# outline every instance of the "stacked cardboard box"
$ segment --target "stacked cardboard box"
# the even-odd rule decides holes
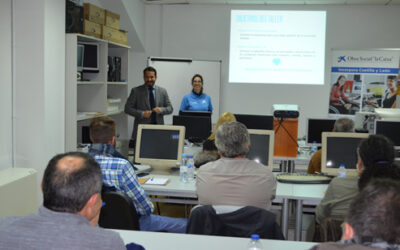
[[[127,32],[119,29],[120,27],[120,18],[119,14],[114,13],[89,3],[84,3],[84,18],[85,16],[84,25],[84,34],[108,40],[114,42],[127,45]]]

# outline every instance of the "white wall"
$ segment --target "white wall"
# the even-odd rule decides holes
[[[300,111],[299,135],[305,135],[305,119],[309,117],[327,117],[328,110],[330,55],[331,49],[400,48],[400,34],[397,29],[400,22],[400,6],[355,6],[317,5],[313,6],[305,5],[268,5],[242,5],[177,5],[146,5],[145,36],[146,56],[181,57],[199,59],[222,60],[222,81],[220,101],[220,112],[230,111],[234,113],[270,114],[272,104],[299,104]],[[326,45],[326,59],[325,86],[293,85],[284,85],[228,84],[230,12],[231,8],[238,9],[273,9],[296,10],[327,10]]]
[[[13,0],[14,65],[13,74],[15,118],[14,126],[15,130],[15,167],[25,167],[37,169],[38,182],[39,184],[48,161],[56,154],[64,151],[64,134],[65,100],[64,96],[65,90],[65,0]],[[41,191],[38,184],[38,204],[42,201]]]
[[[0,80],[1,84],[0,99],[0,115],[2,118],[0,125],[0,170],[12,167],[12,150],[13,146],[12,139],[12,59],[12,50],[11,46],[12,38],[11,25],[12,17],[11,0],[0,1],[0,34],[2,34],[0,37]]]

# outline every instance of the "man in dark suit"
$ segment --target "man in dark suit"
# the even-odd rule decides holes
[[[157,77],[157,73],[155,68],[151,67],[148,67],[143,70],[144,84],[138,87],[132,88],[130,95],[125,105],[125,114],[131,115],[135,117],[133,130],[132,137],[131,141],[135,141],[136,137],[137,130],[138,124],[164,124],[163,116],[169,114],[173,113],[173,108],[170,102],[167,91],[163,88],[155,85]]]

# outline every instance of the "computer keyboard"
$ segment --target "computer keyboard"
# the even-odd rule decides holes
[[[277,174],[276,179],[280,182],[284,183],[301,184],[327,184],[331,181],[331,177],[319,174],[296,173],[284,173],[282,174]]]

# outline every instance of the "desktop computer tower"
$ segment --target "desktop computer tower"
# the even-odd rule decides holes
[[[108,56],[108,68],[107,81],[111,82],[115,81],[115,70],[114,57],[110,56]]]
[[[114,64],[115,68],[114,81],[119,82],[121,81],[121,57],[114,57]]]
[[[83,33],[84,13],[83,7],[77,5],[71,1],[67,0],[66,3],[66,23],[65,21],[66,29],[66,33]]]

